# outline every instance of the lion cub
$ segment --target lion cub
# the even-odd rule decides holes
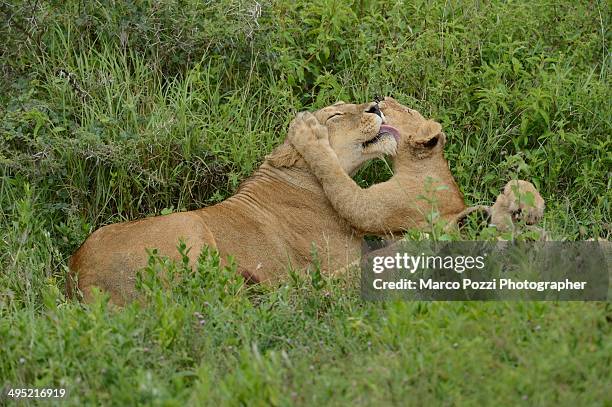
[[[393,160],[394,175],[387,181],[362,190],[341,167],[334,152],[329,146],[326,127],[319,124],[315,117],[308,113],[299,114],[295,124],[301,130],[289,133],[289,140],[309,165],[313,174],[318,178],[328,198],[337,212],[354,226],[366,233],[378,235],[393,235],[411,228],[424,228],[429,222],[428,215],[434,211],[441,218],[451,223],[466,209],[462,195],[450,171],[448,164],[442,152],[446,139],[439,123],[426,119],[417,111],[409,109],[388,96],[380,104],[380,109],[384,115],[384,129],[391,133],[399,132],[397,150]],[[521,204],[523,218],[529,223],[535,223],[542,217],[543,201],[535,188],[528,182],[520,181],[521,192],[531,192],[536,198],[536,206],[528,208]],[[493,210],[493,220],[502,228],[501,220],[506,220],[502,212]],[[505,188],[509,191],[510,182]]]

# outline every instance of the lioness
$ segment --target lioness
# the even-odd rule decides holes
[[[313,242],[321,257],[322,272],[334,271],[358,258],[361,238],[367,233],[383,235],[426,224],[424,216],[431,210],[432,198],[442,218],[453,219],[465,210],[462,197],[442,153],[445,137],[437,123],[426,120],[416,112],[387,99],[381,105],[389,119],[397,128],[384,123],[384,115],[376,103],[353,105],[341,103],[320,110],[311,115],[300,115],[290,126],[288,140],[269,155],[255,174],[241,185],[236,195],[217,205],[194,211],[105,226],[94,232],[71,258],[69,264],[71,274],[76,275],[85,300],[90,301],[93,286],[109,291],[113,303],[120,305],[134,298],[135,272],[146,264],[146,248],[159,248],[162,254],[177,258],[176,243],[182,237],[191,249],[190,256],[193,261],[204,244],[215,248],[224,256],[232,254],[238,262],[238,272],[248,280],[256,282],[274,280],[285,274],[287,265],[302,270],[310,261]],[[386,154],[393,154],[397,151],[395,173],[391,180],[362,191],[348,176],[367,160]],[[310,172],[307,164],[288,141],[294,142],[313,167],[325,189]],[[342,217],[335,211],[326,196],[326,192]],[[421,195],[429,200],[420,200]]]
[[[334,208],[356,228],[371,234],[392,236],[409,228],[423,228],[429,221],[425,215],[435,210],[440,217],[451,224],[457,221],[466,213],[464,201],[443,154],[443,149],[446,139],[439,123],[426,119],[418,112],[400,104],[392,98],[386,97],[379,105],[386,122],[399,131],[397,152],[393,158],[393,177],[387,181],[362,190],[342,168],[333,150],[329,145],[327,127],[319,124],[316,117],[306,112],[299,115],[301,131],[290,132],[288,138],[310,166],[312,171],[321,183]],[[514,221],[521,220],[533,225],[543,217],[544,201],[533,185],[527,181],[515,180],[508,183],[489,212],[492,221],[501,231],[509,228]],[[531,202],[521,201],[521,195],[531,194]]]
[[[393,158],[393,176],[387,181],[362,189],[341,167],[334,151],[329,147],[327,127],[320,124],[315,116],[305,112],[299,116],[301,131],[290,132],[288,139],[310,166],[311,170],[321,183],[334,208],[355,227],[369,234],[382,235],[393,235],[414,227],[421,228],[427,225],[427,215],[435,208],[442,218],[451,221],[465,209],[463,197],[451,173],[443,152],[446,139],[439,123],[426,119],[418,112],[401,105],[392,98],[387,97],[379,105],[386,122],[399,131],[397,151]]]
[[[307,266],[311,259],[312,244],[318,250],[323,273],[340,268],[358,258],[363,232],[354,228],[333,209],[321,186],[301,157],[288,142],[274,150],[255,173],[241,185],[235,195],[216,205],[198,210],[109,225],[94,231],[68,261],[70,271],[68,290],[72,294],[71,280],[76,276],[85,301],[91,301],[93,287],[107,291],[113,304],[121,305],[135,297],[135,273],[147,263],[147,248],[157,248],[161,254],[178,259],[176,245],[180,238],[191,248],[189,255],[192,261],[196,259],[204,244],[217,249],[222,257],[234,255],[240,275],[253,282],[274,280],[285,274],[287,266],[300,270]],[[384,128],[382,114],[375,103],[351,104],[340,103],[315,112],[314,117],[327,128],[330,146],[343,173],[352,173],[368,160],[395,152],[397,145],[397,132],[388,126]],[[301,129],[297,120],[289,130],[290,135]]]

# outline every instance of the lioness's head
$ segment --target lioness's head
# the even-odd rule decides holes
[[[398,140],[397,154],[395,156],[394,161],[421,159],[442,154],[443,147],[446,141],[446,137],[439,123],[432,120],[425,119],[418,111],[409,108],[400,104],[394,99],[389,96],[379,103],[380,108],[384,115],[388,124],[399,130],[400,136]]]
[[[371,159],[381,157],[388,154],[395,154],[399,139],[399,132],[391,126],[385,124],[384,116],[377,103],[353,104],[339,102],[313,113],[321,125],[327,127],[330,145],[335,152],[344,170],[349,174],[355,172],[362,164]],[[300,164],[301,157],[290,144],[286,143],[277,148],[267,157],[268,163],[276,167],[287,167]]]

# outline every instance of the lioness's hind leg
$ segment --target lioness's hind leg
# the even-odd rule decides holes
[[[196,262],[203,247],[207,246],[217,249],[214,237],[202,218],[191,212],[186,212],[110,225],[99,229],[91,235],[72,257],[69,264],[71,279],[78,275],[78,287],[83,294],[84,301],[89,302],[93,299],[92,288],[96,287],[103,291],[110,293],[111,301],[117,305],[121,305],[136,298],[137,294],[135,285],[138,271],[147,265],[148,257],[148,249],[157,249],[159,254],[180,261],[181,257],[177,249],[177,245],[181,239],[188,248],[187,256],[192,264]]]

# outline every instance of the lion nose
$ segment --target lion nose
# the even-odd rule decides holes
[[[372,113],[377,115],[382,118],[383,116],[381,111],[378,105],[378,103],[373,103],[369,108],[364,111],[367,113]]]

